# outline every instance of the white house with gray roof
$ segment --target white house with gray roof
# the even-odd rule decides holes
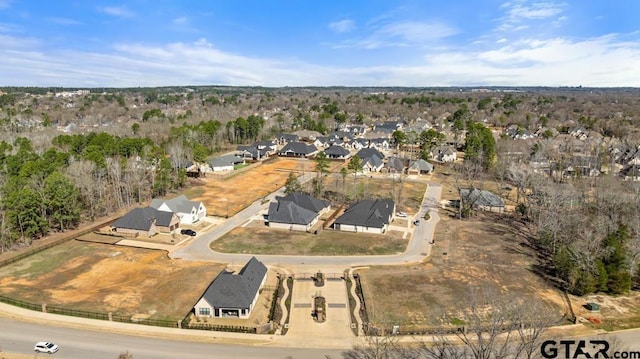
[[[295,192],[282,197],[276,197],[276,201],[270,204],[266,219],[269,226],[273,228],[301,231],[309,231],[312,226],[316,224],[320,216],[330,210],[330,203],[327,201],[323,201],[299,192]]]
[[[337,218],[333,224],[334,229],[339,230],[353,232],[378,233],[385,233],[395,214],[395,203],[390,199],[376,199],[372,200],[363,200],[352,205],[339,217]]]
[[[245,319],[249,317],[254,308],[259,296],[260,290],[266,281],[268,268],[253,256],[242,269],[237,274],[224,270],[215,278],[198,301],[194,307],[194,313],[196,317],[237,318]]]
[[[245,162],[244,158],[234,155],[223,155],[209,160],[208,164],[213,172],[226,171],[230,171],[234,170],[235,166],[239,164],[244,164]]]
[[[150,205],[150,207],[154,208],[160,211],[176,213],[180,220],[180,224],[192,224],[206,217],[206,208],[202,202],[189,200],[186,196],[182,195],[169,200],[157,199],[153,199]]]

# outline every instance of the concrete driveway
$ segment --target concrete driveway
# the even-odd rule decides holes
[[[351,328],[346,285],[342,279],[326,279],[323,287],[316,287],[313,280],[307,279],[296,279],[293,286],[289,329],[286,335],[287,342],[298,343],[308,343],[310,347],[325,347],[329,345],[341,347],[348,347],[353,344],[355,336]],[[316,322],[312,316],[313,305],[315,296],[323,296],[326,301],[326,321],[322,323]]]

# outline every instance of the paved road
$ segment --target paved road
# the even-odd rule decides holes
[[[437,209],[441,194],[441,185],[430,183],[425,195],[419,212],[416,217],[421,219],[427,211],[430,215],[430,220],[421,220],[414,233],[405,253],[396,255],[368,256],[297,256],[275,255],[255,255],[259,260],[266,264],[278,266],[313,267],[343,267],[377,265],[388,265],[413,263],[422,261],[430,252],[435,226],[439,219]],[[234,228],[244,223],[251,217],[259,212],[268,208],[268,203],[256,202],[215,228],[210,232],[201,236],[186,246],[171,253],[171,257],[177,259],[224,262],[235,264],[245,264],[253,255],[219,253],[211,250],[209,244]],[[269,198],[283,194],[282,189],[269,196]]]
[[[326,359],[327,355],[333,358],[341,358],[343,350],[335,349],[310,349],[257,346],[246,346],[200,342],[126,335],[69,328],[63,328],[37,323],[28,323],[0,317],[0,351],[7,353],[33,354],[33,346],[38,341],[52,341],[60,346],[60,351],[52,356],[45,354],[38,354],[33,357],[54,357],[70,359],[116,359],[120,353],[127,351],[132,354],[135,359],[200,359],[221,358],[226,359],[235,358],[258,359],[262,358],[271,359],[297,358],[312,359]],[[215,336],[216,332],[212,332],[210,336]]]

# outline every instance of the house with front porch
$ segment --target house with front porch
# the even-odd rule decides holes
[[[242,269],[237,274],[224,270],[214,279],[194,307],[194,313],[197,318],[205,318],[209,317],[222,318],[236,318],[245,319],[249,317],[256,304],[260,294],[260,290],[265,284],[267,277],[267,267],[253,256]]]
[[[317,223],[320,216],[330,210],[330,203],[299,192],[295,192],[282,197],[276,197],[276,200],[270,204],[266,219],[266,223],[272,228],[276,228],[301,231],[309,231],[313,225]]]

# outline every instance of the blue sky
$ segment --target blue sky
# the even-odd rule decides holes
[[[0,86],[127,87],[177,85],[326,86],[605,86],[640,86],[640,0],[568,0],[564,1],[492,0],[397,0],[270,0],[125,0],[121,1],[43,0],[0,0]]]

